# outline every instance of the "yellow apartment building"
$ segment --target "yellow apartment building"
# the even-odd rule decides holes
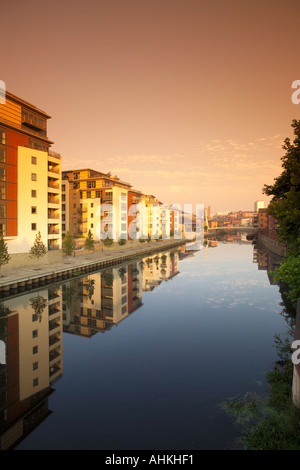
[[[53,142],[47,138],[47,122],[50,116],[33,105],[7,91],[5,102],[0,105],[0,229],[8,246],[9,253],[13,255],[10,263],[23,264],[32,263],[27,255],[34,242],[36,235],[40,231],[42,239],[48,250],[47,262],[56,261],[59,257],[59,248],[61,248],[60,213],[60,203],[61,191],[60,187],[61,171],[61,156],[49,150]]]
[[[65,171],[62,174],[62,229],[63,237],[68,230],[73,237],[86,236],[90,229],[94,240],[102,240],[108,236],[114,239],[127,238],[127,232],[128,192],[131,188],[130,184],[120,180],[117,176],[113,176],[109,173],[105,174],[91,169]]]

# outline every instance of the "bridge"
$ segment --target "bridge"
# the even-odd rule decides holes
[[[223,227],[208,228],[208,231],[216,231],[221,230],[225,231],[228,230],[245,231],[254,232],[258,231],[258,228],[256,227],[251,226],[241,227],[225,226],[221,226]]]

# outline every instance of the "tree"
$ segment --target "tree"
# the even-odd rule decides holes
[[[46,298],[38,294],[38,296],[30,299],[30,304],[40,322],[41,322],[42,316],[42,314],[46,307],[48,302]]]
[[[72,254],[75,248],[75,243],[69,231],[67,231],[63,241],[62,248],[63,253],[64,253],[68,256]]]
[[[268,196],[273,196],[268,207],[268,212],[277,220],[279,225],[278,234],[279,240],[286,243],[289,252],[300,254],[300,120],[292,120],[292,126],[294,130],[295,138],[292,145],[289,138],[286,138],[283,147],[286,153],[281,159],[283,171],[280,176],[276,178],[273,185],[264,185],[263,192]]]
[[[94,246],[94,241],[93,236],[91,232],[91,230],[89,230],[86,238],[84,246],[87,250],[92,251],[94,251],[95,247]]]
[[[108,247],[112,246],[114,242],[113,239],[112,239],[108,237],[104,239],[103,242],[104,246]]]
[[[46,254],[47,253],[47,249],[41,238],[41,234],[39,231],[35,238],[34,244],[33,245],[29,251],[29,255],[31,258],[35,258],[37,261],[38,262],[40,258]]]
[[[0,238],[0,269],[1,271],[1,267],[9,262],[10,258],[10,256],[8,252],[8,248],[6,243],[3,238],[3,236],[1,233]]]

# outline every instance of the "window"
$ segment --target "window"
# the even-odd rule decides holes
[[[62,197],[62,201],[65,201],[65,194],[63,194]]]
[[[99,198],[101,197],[101,191],[96,191],[96,197]]]
[[[0,144],[6,144],[6,130],[4,129],[0,129]]]
[[[31,225],[31,229],[32,231],[36,231],[37,230],[36,226],[37,224],[36,223],[32,223]]]
[[[31,180],[33,181],[37,181],[37,174],[36,173],[32,173],[31,176]]]
[[[37,330],[33,330],[32,335],[33,339],[34,338],[38,337],[38,330],[36,329]]]
[[[33,214],[37,214],[37,207],[36,206],[32,206],[31,209],[31,213]]]
[[[93,224],[91,224],[91,228],[93,228]]]
[[[33,365],[33,370],[39,369],[38,368],[38,362],[34,362]]]
[[[0,218],[6,218],[6,206],[5,202],[1,202],[0,205]]]
[[[74,210],[76,207],[76,203],[74,203],[73,206]]]
[[[65,228],[65,224],[62,224],[62,231],[63,231],[67,230]]]
[[[37,191],[35,190],[31,190],[31,197],[37,197]]]
[[[91,198],[91,193],[89,190],[87,193],[87,198]]]
[[[125,304],[122,308],[122,314],[125,314],[127,309]]]
[[[92,213],[90,215],[92,219],[94,216],[94,214]]]
[[[37,314],[33,314],[32,317],[32,321],[34,322],[38,320],[38,318]]]
[[[31,163],[36,165],[37,163],[37,157],[33,156],[31,158]]]
[[[91,204],[91,208],[93,208],[94,204],[92,202]]]
[[[62,191],[65,191],[65,184],[63,184],[62,187]]]
[[[5,183],[0,183],[0,199],[6,199],[6,187]]]
[[[6,181],[6,168],[3,166],[4,167],[0,166],[0,180],[5,181]]]
[[[6,224],[4,223],[0,223],[0,234],[3,234],[1,235],[6,236]]]
[[[34,346],[33,349],[32,353],[33,351],[33,354],[37,354],[38,352],[38,346]]]
[[[38,378],[35,378],[33,381],[33,386],[37,386],[38,384]]]
[[[0,145],[0,162],[5,163],[6,161],[6,147],[4,145]]]
[[[66,207],[65,204],[62,204],[62,211],[63,211],[67,210],[64,208]]]
[[[76,193],[73,193],[73,199],[77,198],[76,197]]]

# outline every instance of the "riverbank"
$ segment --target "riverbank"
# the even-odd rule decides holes
[[[35,262],[30,266],[25,266],[17,269],[8,265],[1,270],[0,285],[0,296],[3,297],[19,290],[25,290],[72,277],[92,271],[112,266],[137,257],[178,247],[190,241],[188,240],[151,240],[150,242],[140,243],[129,243],[123,246],[115,244],[109,248],[98,245],[93,253],[86,250],[80,250],[75,252],[75,256],[63,256],[62,261],[54,265],[43,264],[42,258],[39,264]]]
[[[282,257],[286,255],[286,248],[283,244],[276,241],[264,235],[260,234],[259,233],[257,239],[259,243],[260,244],[268,250]]]

